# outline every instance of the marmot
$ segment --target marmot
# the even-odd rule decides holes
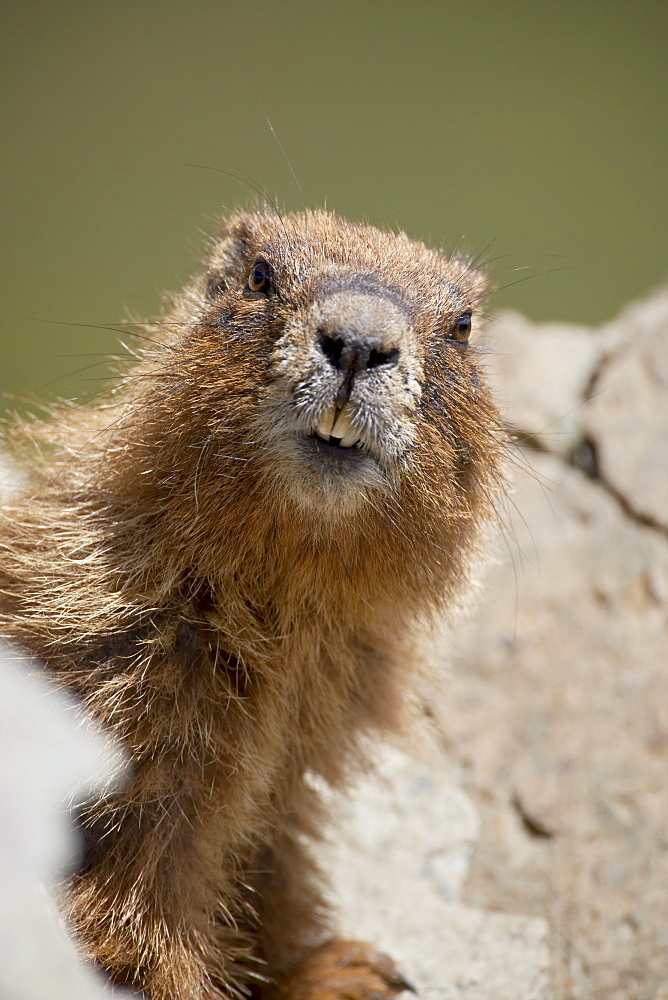
[[[140,362],[104,398],[87,407],[58,406],[46,422],[16,422],[11,436],[14,449],[32,448],[30,484],[0,518],[0,620],[6,637],[42,661],[127,746],[134,770],[129,787],[87,803],[80,816],[86,842],[84,861],[69,885],[67,911],[86,952],[118,983],[133,984],[154,1000],[204,1000],[241,995],[301,1000],[392,997],[408,986],[389,958],[358,942],[327,940],[327,915],[309,845],[323,824],[317,781],[340,787],[363,758],[365,737],[397,728],[411,670],[411,635],[417,623],[453,602],[475,561],[481,524],[490,518],[499,489],[504,434],[470,335],[490,286],[473,261],[445,255],[403,235],[349,223],[325,211],[284,214],[264,206],[229,217],[211,250],[205,272],[167,303],[162,319],[142,328]]]

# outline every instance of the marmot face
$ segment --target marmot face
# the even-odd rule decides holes
[[[213,252],[207,274],[207,323],[215,323],[220,335],[254,351],[262,339],[266,358],[256,371],[261,383],[252,388],[256,407],[253,420],[255,440],[278,487],[302,507],[341,506],[350,512],[376,491],[396,490],[415,463],[418,441],[426,443],[425,418],[437,435],[446,423],[445,439],[458,439],[459,433],[449,407],[455,397],[479,385],[475,360],[467,345],[473,310],[487,288],[486,279],[466,261],[448,258],[407,237],[352,224],[324,212],[280,216],[260,213],[238,216],[228,224]],[[462,450],[470,454],[470,442],[463,441]]]

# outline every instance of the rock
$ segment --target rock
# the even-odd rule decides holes
[[[607,338],[588,328],[547,323],[535,325],[518,313],[507,310],[495,316],[485,340],[492,343],[489,366],[498,401],[504,416],[514,430],[533,440],[541,447],[565,455],[571,452],[580,437],[579,413],[586,391],[603,355]]]
[[[630,510],[668,530],[668,290],[664,290],[642,305],[635,304],[623,312],[612,328],[617,331],[619,347],[603,362],[593,383],[591,394],[584,407],[581,422],[583,433],[594,442],[601,477],[624,499]]]
[[[601,332],[599,363],[590,380],[595,392],[578,409],[579,444],[593,441],[601,475],[588,477],[568,461],[569,455],[543,438],[538,449],[517,453],[517,488],[508,509],[503,545],[474,615],[455,631],[454,642],[442,648],[442,657],[453,665],[445,694],[430,698],[429,709],[466,778],[465,788],[481,815],[481,833],[463,895],[471,906],[545,917],[550,922],[555,995],[573,1000],[665,1000],[668,977],[666,902],[668,895],[668,784],[665,780],[668,751],[668,538],[666,532],[666,323],[668,296],[663,292],[631,308]],[[532,357],[528,376],[519,355],[514,377],[518,386],[535,383]],[[583,385],[582,370],[575,365],[570,396]]]
[[[421,746],[421,761],[387,747],[381,755],[377,773],[360,781],[350,798],[339,802],[328,846],[321,852],[331,883],[331,896],[343,936],[373,941],[392,954],[424,1000],[549,1000],[549,959],[547,925],[543,919],[487,912],[461,904],[460,895],[478,833],[478,819],[469,799],[457,788],[447,757],[435,747]]]
[[[75,862],[78,848],[65,805],[66,799],[81,799],[91,788],[115,781],[122,771],[122,757],[105,736],[84,717],[70,699],[3,645],[0,649],[0,838],[0,997],[12,1000],[95,1000],[109,995],[94,972],[81,963],[58,913],[49,887]]]

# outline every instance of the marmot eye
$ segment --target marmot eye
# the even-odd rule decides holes
[[[471,312],[465,312],[456,318],[449,334],[450,338],[460,343],[466,343],[469,339],[472,323]]]
[[[247,285],[247,290],[253,293],[259,293],[268,294],[271,290],[272,269],[270,264],[265,259],[259,259],[254,265],[248,276]]]

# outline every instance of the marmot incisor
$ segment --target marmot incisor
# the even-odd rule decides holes
[[[231,216],[215,242],[204,272],[169,303],[161,320],[143,329],[141,362],[100,403],[78,409],[60,406],[49,421],[15,424],[13,446],[40,445],[25,495],[4,510],[0,522],[0,618],[5,636],[41,659],[126,746],[134,764],[130,787],[87,804],[81,817],[87,845],[84,863],[68,889],[69,915],[87,951],[116,982],[137,985],[154,1000],[207,1000],[241,994],[297,1000],[392,997],[408,986],[387,957],[360,943],[327,940],[327,916],[308,846],[324,819],[312,775],[340,787],[363,755],[363,736],[396,728],[411,667],[410,636],[414,625],[451,602],[469,573],[482,523],[490,517],[499,485],[504,433],[469,336],[489,284],[471,261],[444,255],[404,236],[349,223],[324,211],[286,214],[263,208]]]

